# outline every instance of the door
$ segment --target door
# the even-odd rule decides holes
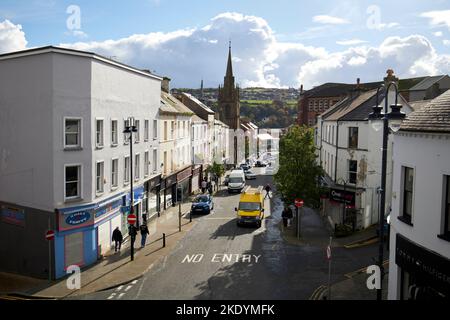
[[[98,226],[98,243],[97,241],[98,255],[99,257],[102,256],[108,252],[111,248],[111,221],[107,221],[102,224]]]
[[[73,233],[64,237],[65,260],[65,268],[67,269],[68,267],[73,265],[82,266],[84,265],[83,237],[83,232]]]

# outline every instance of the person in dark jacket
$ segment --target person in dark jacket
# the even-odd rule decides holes
[[[269,184],[267,184],[265,188],[266,194],[264,199],[266,199],[268,196],[270,200],[271,199],[270,194],[271,188]]]
[[[147,235],[149,235],[149,231],[147,226],[146,223],[144,223],[140,226],[141,238],[141,248],[143,248],[145,247]]]
[[[119,227],[115,227],[117,228],[113,231],[112,240],[115,244],[115,252],[120,251],[122,242],[123,240],[123,236],[120,230],[119,231]]]
[[[285,207],[283,211],[282,210],[282,215],[283,225],[286,229],[288,225],[288,222],[290,210],[288,207]]]

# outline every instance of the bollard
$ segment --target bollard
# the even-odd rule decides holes
[[[166,247],[166,235],[167,234],[163,233],[163,247]]]
[[[192,210],[189,215],[190,215],[190,223],[192,223]]]

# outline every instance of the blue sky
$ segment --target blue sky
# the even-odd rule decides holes
[[[280,0],[276,1],[234,0],[222,1],[189,0],[74,1],[40,0],[1,0],[0,5],[0,52],[49,45],[62,45],[98,52],[105,55],[116,57],[124,62],[170,75],[176,84],[183,86],[193,86],[203,78],[212,86],[220,83],[225,67],[227,39],[233,40],[237,78],[244,85],[281,86],[316,85],[328,79],[319,76],[315,70],[325,69],[330,81],[352,81],[357,76],[368,81],[381,79],[384,67],[397,69],[401,76],[412,76],[416,73],[448,73],[450,42],[450,0],[412,1],[359,1],[353,0],[319,1]],[[67,29],[67,21],[72,15],[66,12],[70,5],[76,5],[80,10],[81,29],[72,30]],[[412,54],[407,64],[403,60],[409,50]],[[397,52],[392,53],[388,46],[399,48]],[[146,39],[136,39],[136,35],[142,35]],[[331,63],[331,68],[326,66],[332,60],[340,63]],[[8,26],[1,27],[5,20],[9,22]],[[204,40],[208,45],[197,45]],[[162,54],[168,55],[162,59],[157,58]],[[376,76],[371,73],[380,68]],[[347,71],[348,78],[341,75]],[[211,30],[203,30],[209,26]]]

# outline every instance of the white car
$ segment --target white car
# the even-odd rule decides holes
[[[256,179],[256,174],[249,170],[245,171],[245,177],[247,180],[251,180]]]

